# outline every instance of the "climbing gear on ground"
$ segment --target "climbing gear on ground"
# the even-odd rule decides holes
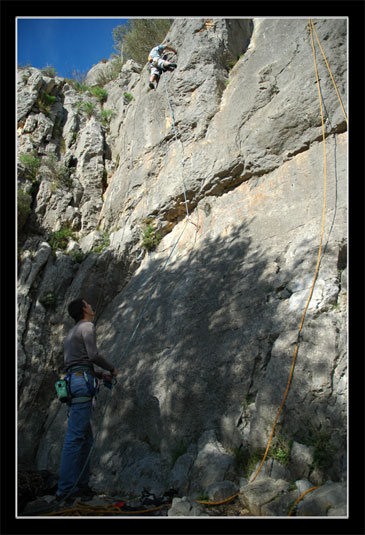
[[[78,502],[70,509],[59,510],[41,514],[39,516],[105,516],[128,515],[150,515],[165,508],[170,508],[173,497],[179,494],[172,488],[170,491],[166,492],[160,497],[156,497],[154,494],[143,491],[141,497],[141,506],[129,506],[123,501],[108,504],[104,506],[100,505],[95,506],[87,503]],[[224,500],[215,502],[213,501],[202,501],[196,500],[197,502],[207,506],[215,506],[225,504],[235,499],[239,493],[236,494]]]

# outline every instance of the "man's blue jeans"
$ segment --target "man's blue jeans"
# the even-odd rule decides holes
[[[92,408],[92,401],[87,402],[77,403],[71,404],[68,421],[68,426],[64,443],[60,468],[57,494],[64,494],[69,492],[74,485],[83,469],[93,442],[93,435],[90,420]],[[87,385],[84,377],[73,373],[71,377],[70,388],[72,395],[76,397],[90,396],[90,392]],[[85,468],[73,492],[77,491],[79,488],[87,485],[89,481],[89,474],[90,458]],[[93,380],[92,375],[88,374],[88,378],[91,385]]]

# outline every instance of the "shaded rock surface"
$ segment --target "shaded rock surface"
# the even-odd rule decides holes
[[[67,315],[67,302],[81,295],[95,306],[99,351],[119,367],[119,374],[93,455],[92,484],[101,491],[110,488],[137,495],[145,487],[159,495],[172,485],[183,496],[194,497],[225,481],[236,486],[239,481],[234,452],[263,450],[285,390],[302,315],[312,283],[320,237],[323,200],[323,145],[318,97],[308,25],[305,19],[176,19],[167,36],[178,52],[176,71],[164,74],[156,91],[148,91],[149,66],[126,62],[117,78],[105,84],[106,100],[101,104],[90,91],[81,93],[67,79],[46,77],[36,68],[23,68],[18,71],[18,154],[35,155],[41,164],[35,176],[19,161],[18,186],[31,195],[31,211],[19,241],[18,297],[18,452],[20,466],[58,472],[67,411],[55,398],[54,384],[63,372],[62,342],[73,321]],[[320,85],[325,107],[327,186],[323,255],[301,337],[293,381],[277,429],[294,442],[290,464],[284,469],[272,466],[268,478],[289,483],[305,479],[318,486],[329,480],[342,485],[346,472],[347,356],[347,125],[326,67],[317,55]],[[347,95],[347,19],[317,19],[316,28],[344,103]],[[283,483],[281,506],[274,510],[268,501],[251,505],[257,514],[281,514],[292,492]],[[146,252],[141,236],[149,221],[161,237],[156,249]],[[325,435],[329,462],[319,466],[313,444]],[[92,420],[97,427],[109,397],[106,389],[101,390]],[[55,233],[69,231],[67,246],[55,245]],[[88,74],[90,87],[108,63]],[[343,503],[325,509],[343,511]],[[178,134],[175,140],[171,108]],[[184,193],[190,217],[187,221]]]

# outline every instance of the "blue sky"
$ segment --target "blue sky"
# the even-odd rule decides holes
[[[48,65],[53,66],[59,76],[71,78],[74,71],[85,74],[103,58],[109,59],[112,53],[116,52],[113,46],[114,42],[112,35],[113,28],[126,22],[128,19],[114,18],[37,18],[19,18],[17,20],[17,44],[18,64],[22,66],[29,64],[34,67],[42,68]]]

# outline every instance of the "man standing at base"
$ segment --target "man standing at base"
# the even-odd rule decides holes
[[[95,314],[91,305],[83,299],[79,298],[71,302],[68,307],[68,312],[75,322],[75,326],[69,331],[64,343],[64,362],[69,378],[69,385],[72,398],[70,406],[67,431],[63,447],[56,500],[61,501],[73,488],[71,498],[77,496],[86,498],[91,497],[95,494],[89,486],[89,472],[90,460],[85,464],[93,442],[93,436],[90,421],[93,401],[93,397],[99,388],[97,378],[111,382],[113,377],[118,373],[114,366],[100,355],[97,348],[95,327],[93,321]],[[108,371],[108,373],[94,371],[94,364]],[[77,486],[73,489],[78,478]]]

